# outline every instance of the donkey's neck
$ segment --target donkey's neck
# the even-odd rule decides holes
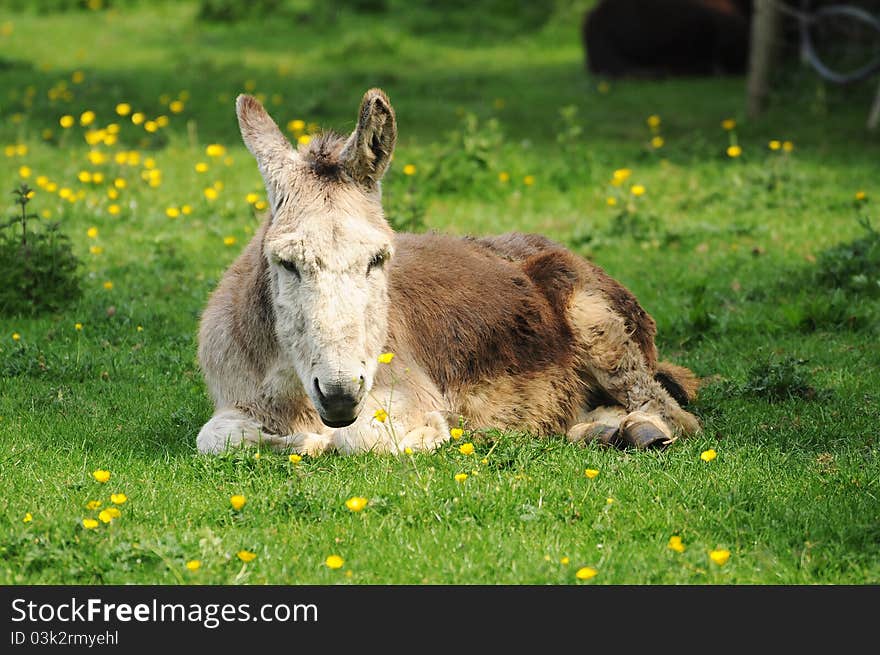
[[[241,331],[239,342],[246,351],[253,368],[260,373],[265,373],[267,369],[277,357],[278,345],[275,330],[275,313],[273,308],[269,265],[263,253],[263,240],[269,224],[269,219],[262,224],[236,264],[241,272],[239,293],[240,302],[236,303],[237,315],[233,324]]]

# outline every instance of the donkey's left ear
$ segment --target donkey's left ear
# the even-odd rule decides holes
[[[237,97],[236,104],[236,112],[243,141],[255,158],[264,176],[275,167],[293,156],[295,152],[289,142],[258,100],[251,96],[242,94]]]
[[[375,88],[366,92],[361,103],[358,125],[347,141],[340,155],[340,159],[347,172],[359,183],[370,188],[375,187],[384,175],[390,163],[397,137],[395,113],[387,96],[381,89]]]

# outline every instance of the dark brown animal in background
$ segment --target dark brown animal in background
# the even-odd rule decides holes
[[[644,77],[734,75],[747,71],[752,0],[603,0],[587,14],[582,27],[582,36],[588,70],[592,73],[611,77]]]

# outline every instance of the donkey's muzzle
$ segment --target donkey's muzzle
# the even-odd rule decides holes
[[[362,396],[359,389],[354,393],[349,389],[340,385],[329,385],[322,387],[316,377],[313,382],[315,397],[319,400],[318,412],[323,423],[332,428],[340,428],[349,426],[356,420]]]

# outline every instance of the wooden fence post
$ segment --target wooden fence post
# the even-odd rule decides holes
[[[751,28],[748,78],[747,83],[747,115],[751,118],[755,118],[763,112],[769,88],[769,80],[776,53],[776,45],[778,29],[780,24],[779,13],[773,0],[755,0]]]

